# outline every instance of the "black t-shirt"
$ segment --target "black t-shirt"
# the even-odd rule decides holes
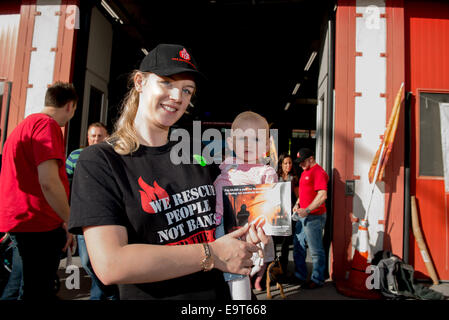
[[[152,147],[142,146],[133,154],[122,156],[116,153],[108,143],[101,143],[84,149],[79,158],[73,181],[69,227],[71,233],[82,234],[82,227],[102,225],[120,225],[126,227],[128,235],[128,243],[137,243],[161,245],[179,245],[215,241],[215,194],[213,182],[217,174],[216,166],[193,164],[174,165],[169,158],[174,142],[160,147]],[[119,285],[120,299],[229,299],[229,291],[222,274],[219,270],[215,269],[209,272],[200,272],[175,279],[151,283]]]

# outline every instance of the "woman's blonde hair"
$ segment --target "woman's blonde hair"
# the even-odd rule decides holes
[[[136,151],[139,149],[140,145],[134,125],[134,121],[136,116],[139,104],[139,92],[135,89],[134,79],[137,73],[143,74],[143,81],[146,81],[150,73],[151,72],[143,72],[138,70],[134,70],[129,77],[128,82],[128,87],[130,88],[122,103],[121,110],[121,114],[114,127],[114,131],[110,137],[106,141],[111,144],[116,152],[121,155],[127,155]],[[196,92],[196,87],[192,95],[195,96]]]
[[[115,125],[114,133],[107,139],[107,142],[111,144],[116,152],[121,155],[126,155],[134,152],[138,149],[140,145],[134,125],[134,121],[136,116],[139,104],[139,93],[136,89],[134,83],[134,76],[141,71],[135,70],[130,74],[128,85],[130,88],[123,101],[121,108],[121,114]],[[146,78],[147,74],[142,72]]]

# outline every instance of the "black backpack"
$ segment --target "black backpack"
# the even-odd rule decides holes
[[[414,280],[414,270],[412,266],[407,264],[397,256],[389,251],[379,251],[374,257],[371,263],[373,265],[377,265],[379,277],[379,291],[386,299],[409,299],[432,300],[441,300],[445,297],[440,293],[429,288],[421,284],[416,284]]]

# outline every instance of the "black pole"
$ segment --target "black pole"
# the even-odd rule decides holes
[[[12,82],[9,81],[5,83],[8,85],[8,89],[6,106],[4,124],[4,129],[2,135],[2,142],[1,149],[3,153],[3,147],[7,137],[8,123],[10,107],[11,96],[12,86]]]
[[[403,232],[404,236],[403,241],[403,259],[405,263],[409,263],[409,243],[410,229],[411,211],[410,180],[410,175],[411,141],[411,104],[412,94],[411,92],[407,92],[405,97],[405,101],[404,105],[405,109],[405,130],[404,146],[405,144],[404,153],[404,166],[405,170],[404,183],[404,228]]]

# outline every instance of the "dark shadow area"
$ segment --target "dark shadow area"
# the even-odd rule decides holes
[[[127,78],[131,71],[137,67],[144,55],[142,48],[149,51],[160,43],[178,43],[186,46],[197,61],[199,68],[209,80],[200,85],[192,107],[176,125],[187,129],[195,119],[211,125],[215,122],[225,123],[230,122],[242,111],[251,110],[265,116],[273,129],[279,129],[279,152],[288,150],[293,128],[316,130],[316,104],[317,92],[319,65],[319,53],[306,71],[306,66],[313,52],[319,52],[323,36],[322,32],[329,12],[333,10],[333,1],[308,1],[302,0],[280,1],[262,1],[228,0],[187,2],[174,0],[161,1],[111,0],[107,3],[123,18],[124,24],[113,23],[114,33],[108,103],[108,125],[112,126],[117,118],[122,100],[127,90]],[[315,139],[298,140],[292,138],[291,149],[295,154],[300,147],[315,146]],[[297,83],[302,83],[296,94],[292,93]],[[290,108],[284,110],[287,102],[291,103]],[[169,13],[170,24],[164,13]],[[103,15],[111,19],[103,9]],[[209,125],[203,125],[204,131]]]

